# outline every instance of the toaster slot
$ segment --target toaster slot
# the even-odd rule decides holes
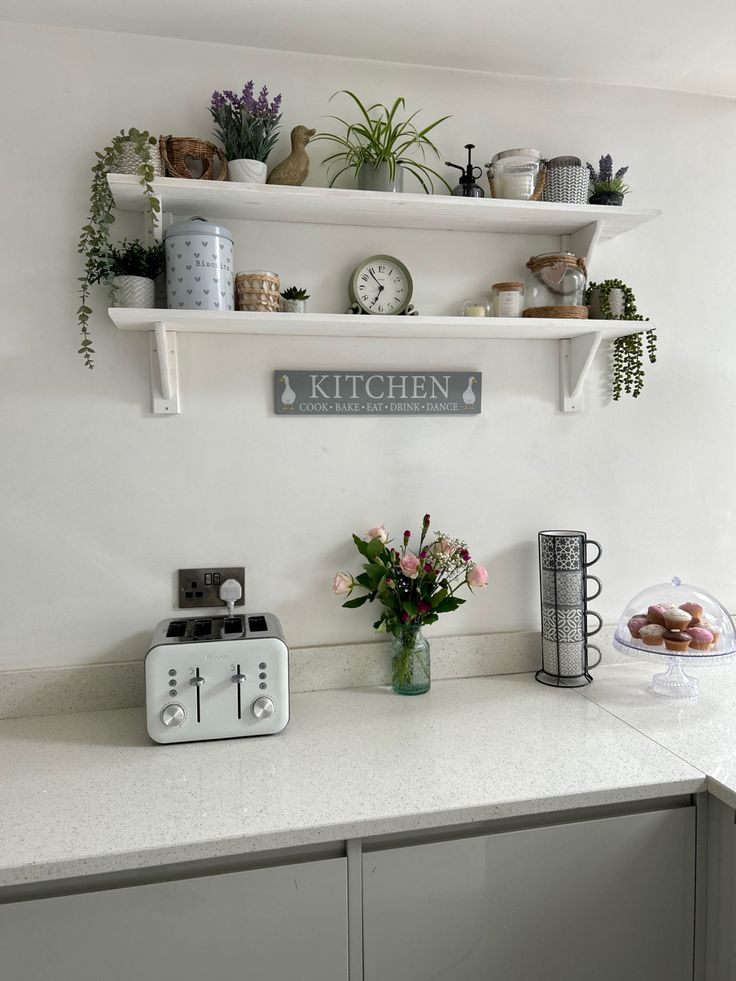
[[[174,620],[169,624],[166,635],[167,638],[181,638],[185,636],[187,627],[187,620]]]
[[[191,637],[199,639],[211,636],[212,630],[212,623],[211,619],[196,619],[192,626]]]
[[[243,616],[233,616],[231,617],[225,617],[223,623],[223,636],[228,637],[241,636],[244,631]]]

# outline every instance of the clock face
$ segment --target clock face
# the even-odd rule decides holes
[[[351,301],[358,304],[365,313],[381,315],[393,315],[402,313],[410,303],[413,289],[412,279],[406,266],[394,257],[383,255],[377,255],[360,263],[352,275],[349,289]]]

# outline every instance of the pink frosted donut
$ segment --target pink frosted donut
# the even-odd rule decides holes
[[[646,616],[637,615],[631,618],[628,622],[627,626],[630,633],[633,638],[639,638],[639,631],[642,627],[647,625],[648,621]]]
[[[714,635],[707,629],[700,627],[692,627],[684,631],[691,639],[690,648],[704,651],[709,649],[714,640]]]

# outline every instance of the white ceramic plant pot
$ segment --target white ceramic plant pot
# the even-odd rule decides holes
[[[300,299],[289,299],[281,298],[282,312],[302,313],[306,313],[306,300]]]
[[[113,278],[113,282],[116,288],[115,303],[117,307],[153,309],[155,304],[155,281],[149,278],[134,276],[118,276]]]
[[[266,184],[267,176],[267,164],[260,161],[251,159],[237,159],[228,161],[228,179],[234,182]]]

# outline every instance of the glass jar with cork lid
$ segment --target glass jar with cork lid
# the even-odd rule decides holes
[[[491,301],[492,315],[496,317],[513,318],[522,316],[524,289],[524,283],[515,281],[492,283],[491,290]]]

